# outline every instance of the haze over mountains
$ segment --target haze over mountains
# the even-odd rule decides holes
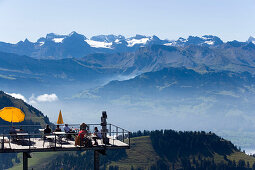
[[[123,124],[123,120],[127,121],[125,126],[137,129],[147,129],[170,128],[186,130],[190,129],[223,131],[227,130],[233,132],[237,130],[245,132],[255,130],[254,104],[255,62],[255,41],[252,36],[245,42],[234,41],[224,42],[218,37],[209,35],[198,37],[191,36],[186,39],[180,37],[177,41],[162,40],[155,36],[146,36],[138,35],[129,38],[119,35],[101,35],[88,38],[75,32],[68,35],[58,35],[51,33],[35,42],[31,42],[27,40],[14,44],[0,42],[0,81],[2,90],[11,93],[19,93],[28,98],[33,94],[56,93],[64,109],[69,113],[78,112],[74,118],[79,121],[84,115],[86,109],[86,116],[92,120],[96,111],[111,110],[112,121]],[[46,112],[52,112],[52,108],[56,109],[56,105],[49,106],[45,104],[38,108]],[[71,114],[64,117],[68,120],[74,119]]]

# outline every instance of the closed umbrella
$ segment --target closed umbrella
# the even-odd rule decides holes
[[[6,107],[1,110],[0,111],[0,117],[4,120],[10,122],[20,122],[24,121],[25,115],[20,109],[13,107]]]
[[[57,124],[64,124],[62,115],[61,110],[60,110],[57,122]]]

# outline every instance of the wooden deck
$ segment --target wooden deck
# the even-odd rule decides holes
[[[42,138],[28,138],[20,139],[16,141],[11,141],[7,138],[5,136],[4,143],[4,148],[3,145],[3,139],[2,141],[0,136],[1,147],[0,152],[0,153],[15,152],[38,152],[59,151],[68,151],[83,150],[87,150],[118,149],[127,149],[129,148],[129,144],[125,143],[122,141],[116,139],[115,140],[113,136],[108,136],[109,140],[109,144],[103,144],[102,140],[100,139],[97,140],[98,144],[99,145],[95,145],[93,139],[92,142],[92,146],[88,147],[82,146],[75,146],[75,141],[73,140],[69,140],[65,138],[61,138],[56,137],[57,140],[55,142],[55,138],[53,135],[52,140],[45,140]]]

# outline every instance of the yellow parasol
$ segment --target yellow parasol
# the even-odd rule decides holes
[[[64,124],[62,115],[61,110],[60,110],[57,122],[57,124]]]
[[[20,109],[13,107],[6,107],[1,110],[0,111],[0,117],[4,120],[10,122],[20,122],[24,121],[25,115]]]

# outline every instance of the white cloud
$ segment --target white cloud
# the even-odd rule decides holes
[[[22,95],[18,93],[6,93],[9,95],[17,99],[20,99],[26,102],[27,102],[26,98]]]
[[[56,94],[54,93],[52,94],[45,94],[37,96],[36,99],[37,102],[53,102],[58,100],[58,98]]]
[[[21,94],[17,93],[5,93],[17,99],[20,99],[30,104],[36,104],[42,102],[53,102],[58,100],[58,96],[54,93],[50,94],[44,94],[37,96],[36,97],[33,93],[32,95],[27,101],[26,97]]]

